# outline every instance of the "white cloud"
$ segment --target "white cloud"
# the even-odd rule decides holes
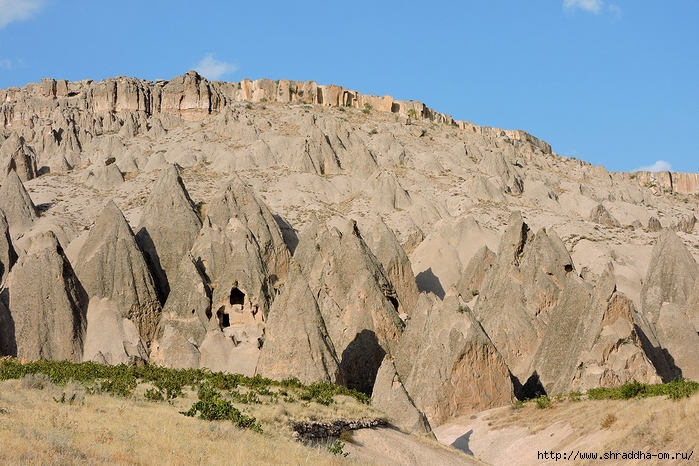
[[[670,163],[666,161],[662,160],[657,160],[654,164],[647,166],[640,167],[636,169],[632,170],[632,172],[639,171],[657,172],[664,171],[673,171]]]
[[[233,64],[215,60],[212,54],[207,54],[194,68],[199,74],[211,80],[218,80],[223,76],[234,72],[238,70],[237,66]]]
[[[0,69],[4,68],[9,70],[12,69],[13,65],[10,59],[0,59]]]
[[[581,9],[595,14],[599,13],[603,5],[603,0],[564,0],[563,5],[566,10]]]
[[[0,0],[0,29],[1,29],[13,22],[26,20],[43,8],[46,2],[45,0]]]

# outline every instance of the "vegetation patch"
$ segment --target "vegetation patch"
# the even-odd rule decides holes
[[[588,399],[594,400],[609,399],[622,399],[641,398],[657,396],[666,396],[671,399],[677,400],[689,397],[695,393],[699,392],[699,383],[681,378],[679,378],[671,382],[664,384],[649,384],[641,383],[635,380],[615,388],[598,388],[587,390]]]

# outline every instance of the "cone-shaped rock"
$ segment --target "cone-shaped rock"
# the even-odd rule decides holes
[[[9,307],[15,328],[15,337],[17,344],[17,357],[29,359],[71,360],[77,362],[81,361],[86,324],[87,295],[76,277],[55,236],[51,231],[35,238],[26,254],[21,257],[11,271],[8,282],[9,294]]]
[[[118,207],[110,200],[99,215],[78,255],[75,270],[90,298],[97,297],[111,299],[123,317],[132,320],[139,330],[141,336],[147,343],[153,339],[160,317],[161,308],[149,270],[134,237],[132,230]]]
[[[202,223],[195,211],[191,200],[175,166],[171,165],[161,172],[153,187],[149,198],[143,210],[137,232],[137,240],[150,268],[162,302],[164,302],[170,290],[169,280],[175,276],[182,258],[188,253],[199,233]]]
[[[416,304],[419,293],[409,258],[393,232],[378,215],[363,233],[363,238],[375,256],[381,263],[398,296],[399,305],[399,311],[410,315]]]
[[[588,349],[580,353],[576,369],[572,389],[580,391],[602,386],[607,387],[615,387],[634,380],[644,383],[652,384],[662,382],[653,365],[643,350],[641,341],[636,329],[633,316],[635,312],[633,302],[621,293],[615,292],[607,302],[601,303],[604,310],[597,332],[589,334],[587,343]],[[594,336],[594,342],[590,345],[589,338]]]
[[[305,384],[321,381],[340,383],[339,363],[316,300],[301,272],[297,268],[291,271],[282,293],[274,302],[270,311],[267,326],[265,343],[261,351],[256,373],[268,378],[279,379],[295,377]]]
[[[513,375],[525,386],[532,375],[531,363],[539,345],[549,316],[566,281],[566,275],[574,270],[572,259],[558,236],[552,230],[549,234],[543,229],[534,236],[518,212],[514,212],[510,217],[508,229],[502,237],[497,258],[486,274],[475,307],[475,314],[481,319],[483,327],[504,358]]]
[[[385,355],[391,353],[391,349],[397,345],[403,330],[403,324],[397,313],[398,306],[397,295],[381,264],[364,242],[354,222],[348,222],[343,233],[336,229],[313,223],[301,238],[295,253],[294,259],[308,280],[310,288],[316,299],[327,329],[341,363],[342,376],[348,386],[370,394],[377,371]],[[318,234],[311,233],[314,228]]]
[[[32,227],[37,217],[37,213],[36,208],[20,179],[15,171],[11,171],[4,180],[0,189],[0,209],[4,212],[12,237],[16,238]]]
[[[124,178],[116,163],[102,164],[85,169],[81,178],[81,182],[87,186],[100,190],[106,190],[118,187],[119,186],[124,183]]]
[[[699,266],[685,245],[675,232],[665,228],[653,248],[650,262],[641,292],[642,312],[653,323],[657,321],[662,303],[671,303],[681,305],[688,303],[691,297],[693,289],[699,278]]]
[[[280,229],[268,207],[238,176],[234,176],[221,193],[210,204],[207,214],[213,224],[217,224],[222,229],[226,227],[231,219],[236,219],[251,231],[260,249],[260,254],[270,274],[274,275],[273,281],[279,279],[283,280],[287,273],[290,259],[290,255],[285,243]]]
[[[463,298],[467,300],[479,294],[485,277],[488,271],[492,266],[497,256],[487,246],[483,246],[473,257],[467,266],[464,270],[460,279],[456,285],[456,289]]]
[[[426,434],[432,431],[429,423],[424,413],[417,409],[404,387],[398,375],[393,360],[386,355],[378,371],[372,393],[372,406],[382,411],[387,415],[389,422],[400,429],[410,433]]]
[[[401,373],[407,390],[416,406],[426,414],[432,426],[436,426],[455,416],[508,404],[514,395],[509,371],[503,358],[466,305],[454,294],[448,293],[442,303],[434,297],[421,300],[421,304],[428,307],[419,311],[426,314],[426,319],[416,319],[416,326],[412,328],[412,320],[408,325],[402,344],[410,345],[411,339],[419,339],[420,343],[416,353],[411,355],[404,351],[399,352],[400,357],[411,360],[412,368],[407,375]]]
[[[10,270],[16,261],[17,257],[11,238],[8,224],[2,211],[0,211],[0,287],[1,287]]]
[[[182,260],[170,294],[164,307],[156,339],[151,346],[151,361],[166,367],[179,368],[198,368],[200,355],[199,349],[206,335],[207,330],[214,322],[211,310],[211,290],[201,272],[188,254]]]
[[[2,145],[0,149],[0,161],[3,178],[11,171],[15,171],[23,182],[33,179],[37,176],[37,163],[35,151],[26,145],[25,139],[14,132]]]

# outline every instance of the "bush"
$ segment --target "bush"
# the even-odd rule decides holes
[[[535,403],[537,408],[541,409],[545,409],[551,407],[552,403],[552,401],[550,397],[546,395],[543,395],[535,399]]]
[[[224,420],[230,420],[238,427],[250,429],[257,432],[262,433],[261,425],[257,422],[255,418],[243,414],[228,401],[223,398],[215,389],[208,384],[203,384],[198,391],[198,395],[199,401],[193,404],[189,411],[180,413],[186,416],[193,417],[199,413],[199,418],[205,420],[213,421]]]

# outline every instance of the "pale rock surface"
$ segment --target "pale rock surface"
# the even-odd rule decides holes
[[[156,337],[151,346],[151,361],[166,367],[179,368],[199,368],[200,349],[208,329],[214,330],[218,329],[218,325],[212,314],[211,303],[211,290],[206,279],[192,257],[187,254],[182,260],[170,294],[164,306]]]
[[[11,237],[8,224],[2,211],[0,211],[0,288],[1,288],[12,267],[17,260],[17,256]]]
[[[307,384],[317,381],[328,381],[341,384],[340,364],[332,342],[329,336],[317,302],[304,276],[297,267],[292,269],[282,292],[275,300],[270,310],[267,322],[267,331],[257,367],[257,372],[262,376],[279,380],[292,377],[298,378],[302,383]]]
[[[192,202],[179,175],[177,167],[172,165],[161,172],[151,191],[148,201],[143,209],[136,236],[137,242],[143,252],[152,274],[162,303],[167,298],[170,288],[169,280],[175,276],[182,257],[189,251],[198,235],[202,225],[201,220],[196,213]]]
[[[33,360],[40,359],[81,361],[86,327],[87,294],[75,275],[55,236],[51,232],[37,236],[28,252],[22,255],[11,271],[7,285],[9,292],[9,308],[15,328],[16,357]]]
[[[100,190],[108,190],[119,187],[120,185],[124,183],[124,178],[116,163],[111,163],[107,165],[103,164],[97,164],[94,166],[86,168],[81,176],[81,180],[86,186]]]
[[[431,432],[431,427],[425,415],[416,408],[399,377],[392,359],[387,355],[378,370],[372,393],[372,406],[384,412],[387,416],[390,423],[408,433],[427,434]]]
[[[37,219],[37,213],[36,208],[22,182],[14,170],[7,175],[0,188],[0,210],[4,212],[12,237],[15,239],[21,236],[31,228]]]
[[[122,318],[131,320],[137,326],[141,338],[148,343],[154,338],[157,325],[160,319],[161,307],[151,275],[131,229],[119,208],[110,200],[98,217],[79,253],[76,261],[75,270],[90,298],[98,297],[110,299]]]
[[[37,176],[37,158],[33,149],[27,145],[25,139],[16,133],[12,133],[0,147],[0,169],[3,178],[7,176],[10,171],[15,171],[23,182],[29,181]]]
[[[590,213],[590,221],[609,227],[614,227],[618,228],[621,226],[618,220],[613,217],[609,212],[602,204],[598,204]]]
[[[145,362],[149,360],[146,344],[142,339],[138,329],[133,321],[123,316],[123,312],[113,300],[97,296],[90,299],[87,311],[87,327],[83,355],[83,361],[92,361],[110,365],[125,364],[133,364]]]
[[[432,426],[438,426],[450,418],[459,415],[508,404],[513,397],[513,388],[508,368],[503,358],[472,313],[458,295],[448,293],[442,303],[433,298],[421,298],[420,304],[428,308],[419,311],[424,317],[410,320],[400,346],[405,346],[396,356],[405,360],[398,367],[412,366],[410,371],[401,373],[406,388],[417,408],[424,412]]]

